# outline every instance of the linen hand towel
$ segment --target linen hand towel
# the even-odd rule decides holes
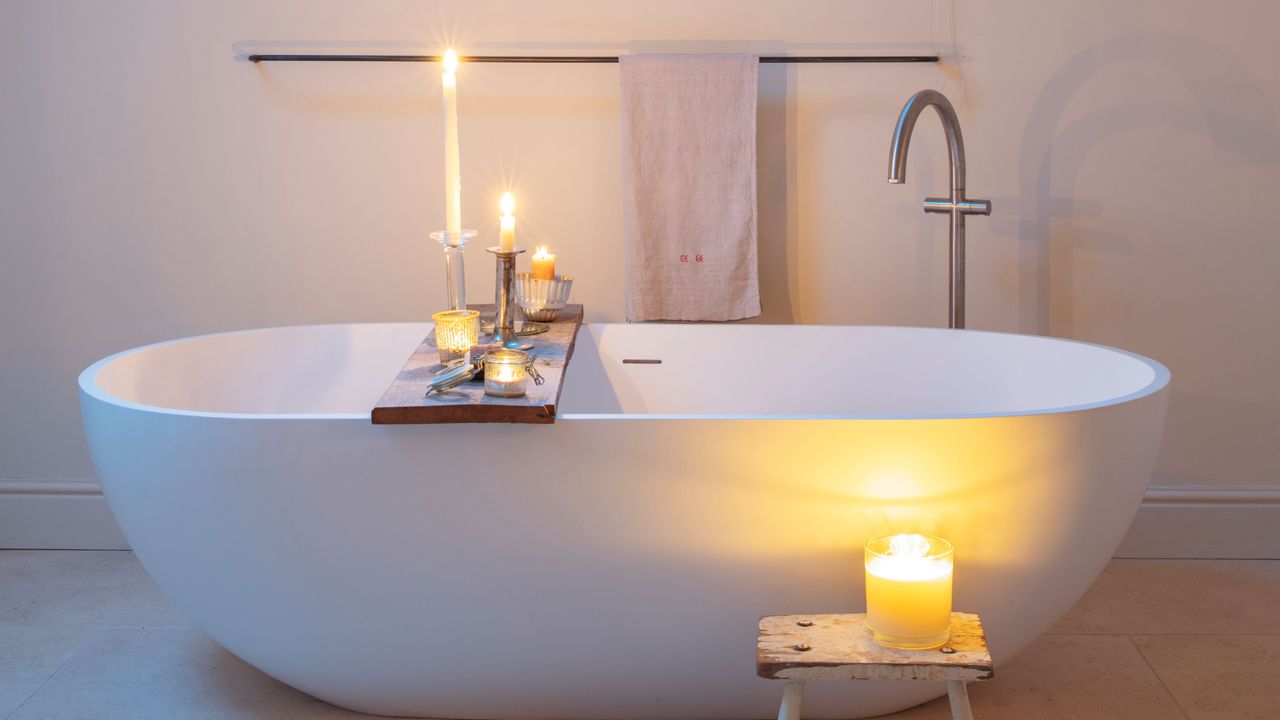
[[[760,315],[757,249],[756,118],[758,63],[756,56],[718,55],[623,55],[620,62],[623,159],[623,197],[628,320],[728,321]]]

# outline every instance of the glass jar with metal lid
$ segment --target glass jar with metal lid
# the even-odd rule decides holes
[[[484,378],[485,394],[493,397],[510,398],[523,397],[526,393],[526,384],[530,374],[531,357],[527,352],[511,349],[500,349],[487,352],[484,357]]]

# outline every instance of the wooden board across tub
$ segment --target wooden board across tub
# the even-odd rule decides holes
[[[432,366],[438,366],[439,356],[430,336],[422,341],[391,384],[371,413],[372,423],[377,424],[503,423],[554,424],[565,372],[571,358],[577,334],[583,320],[583,305],[566,305],[558,319],[550,324],[550,331],[541,334],[521,337],[522,341],[533,346],[529,352],[537,357],[535,366],[546,382],[539,387],[530,379],[527,384],[527,396],[522,398],[497,398],[484,395],[483,382],[472,381],[444,394],[425,395]],[[493,305],[469,305],[471,309],[492,314]]]

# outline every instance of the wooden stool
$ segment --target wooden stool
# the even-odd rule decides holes
[[[811,680],[946,680],[953,720],[972,720],[965,682],[989,679],[993,676],[993,667],[979,616],[971,613],[952,613],[951,638],[942,649],[917,651],[887,648],[874,642],[867,627],[865,613],[847,614],[765,616],[760,620],[757,653],[757,673],[761,678],[787,680],[778,716],[780,720],[799,720],[805,682]]]

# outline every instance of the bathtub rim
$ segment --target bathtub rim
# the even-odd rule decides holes
[[[883,421],[990,419],[1060,414],[1092,410],[1137,400],[1164,390],[1171,381],[1171,371],[1162,363],[1149,357],[1109,345],[1053,336],[983,330],[887,325],[802,324],[813,328],[881,328],[930,333],[963,333],[1008,336],[1079,345],[1116,353],[1141,362],[1153,371],[1153,378],[1148,384],[1132,392],[1088,403],[996,413],[926,413],[890,416],[871,414],[714,414],[644,413],[566,413],[557,415],[556,421],[585,420],[653,420],[714,421],[817,420]],[[243,420],[356,420],[370,423],[372,410],[361,413],[265,413],[215,412],[166,407],[135,402],[107,393],[97,382],[97,374],[112,362],[132,354],[184,342],[228,335],[267,332],[298,328],[311,328],[431,324],[423,321],[325,323],[273,326],[222,331],[165,340],[122,350],[97,360],[80,373],[77,380],[81,393],[98,401],[128,409],[157,414],[216,419]],[[626,323],[584,323],[584,325],[626,325]]]

